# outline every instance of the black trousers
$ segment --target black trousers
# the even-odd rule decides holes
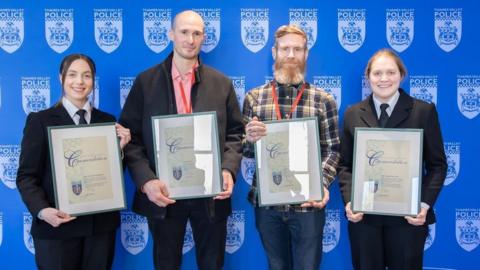
[[[115,246],[115,231],[105,233],[95,234],[91,236],[71,238],[63,240],[41,239],[34,239],[35,255],[35,259],[38,269],[43,270],[94,270],[111,269],[114,256]]]
[[[153,257],[155,269],[160,270],[175,270],[180,269],[182,260],[182,251],[187,221],[190,220],[195,244],[196,257],[197,265],[200,270],[209,270],[222,269],[224,261],[226,234],[226,217],[210,217],[207,207],[206,199],[189,199],[185,200],[179,200],[174,204],[167,207],[167,216],[163,219],[148,219],[149,228],[153,238]]]
[[[428,232],[428,225],[416,226],[404,224],[396,225],[376,225],[366,224],[362,222],[356,223],[349,222],[348,226],[353,266],[355,270],[384,270],[387,266],[389,270],[419,270],[423,269],[423,256],[424,246]]]

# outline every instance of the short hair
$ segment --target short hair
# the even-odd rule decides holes
[[[69,68],[73,62],[80,59],[85,61],[89,66],[92,74],[93,82],[92,88],[96,87],[95,86],[95,79],[96,69],[94,61],[88,56],[83,54],[77,53],[73,54],[71,54],[64,57],[60,65],[59,74],[61,75],[62,81],[62,88],[65,81],[65,79],[67,72]]]
[[[407,70],[403,62],[399,56],[393,51],[389,49],[385,48],[383,48],[374,53],[372,57],[369,60],[365,69],[365,76],[368,80],[372,65],[375,60],[382,56],[386,56],[392,58],[396,64],[399,70],[402,79],[406,77],[407,73]]]
[[[307,49],[307,36],[303,30],[299,27],[295,25],[283,25],[278,28],[275,33],[275,40],[274,47],[277,48],[278,43],[278,39],[288,34],[294,34],[299,35],[304,38],[305,42],[304,48]]]

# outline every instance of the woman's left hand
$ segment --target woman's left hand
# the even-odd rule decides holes
[[[419,214],[415,217],[405,216],[405,218],[409,224],[416,226],[419,226],[425,224],[427,212],[427,209],[425,208],[421,208],[421,210]]]
[[[130,130],[117,123],[115,124],[117,136],[120,138],[120,145],[121,149],[123,149],[127,143],[128,144],[130,142],[131,138]]]

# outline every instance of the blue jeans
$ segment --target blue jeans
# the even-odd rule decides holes
[[[322,252],[323,229],[325,222],[325,210],[310,212],[280,211],[273,209],[267,209],[263,207],[255,208],[256,226],[259,233],[268,258],[269,269],[274,270],[282,270],[286,269],[301,270],[318,270],[321,260]]]

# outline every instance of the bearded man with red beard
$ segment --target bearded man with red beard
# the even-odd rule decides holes
[[[275,43],[272,49],[272,54],[275,61],[273,68],[274,80],[266,84],[253,89],[246,94],[243,109],[243,118],[246,135],[244,142],[243,155],[248,158],[254,158],[254,143],[267,134],[267,130],[263,121],[310,117],[317,117],[319,125],[319,135],[321,150],[324,197],[322,201],[308,201],[304,203],[295,205],[259,206],[256,171],[249,194],[249,201],[253,204],[255,211],[256,226],[268,259],[269,269],[318,269],[321,262],[322,250],[323,229],[325,222],[325,207],[329,199],[329,186],[334,180],[339,157],[339,148],[338,115],[335,101],[332,96],[323,90],[312,85],[305,81],[306,61],[308,57],[307,36],[299,27],[292,25],[286,25],[279,28],[275,34]]]

